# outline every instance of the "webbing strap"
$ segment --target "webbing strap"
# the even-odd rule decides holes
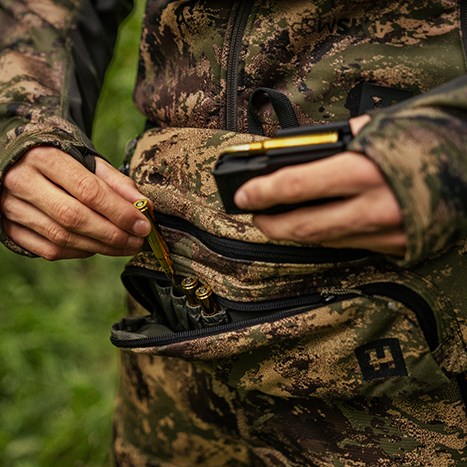
[[[259,95],[267,95],[278,118],[281,128],[289,128],[298,126],[298,121],[294,110],[290,101],[287,96],[280,92],[270,88],[261,87],[256,89],[250,96],[248,108],[248,131],[254,134],[263,135],[264,133],[262,124],[255,110],[257,100]]]

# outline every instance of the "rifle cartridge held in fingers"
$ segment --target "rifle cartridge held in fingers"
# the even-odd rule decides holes
[[[170,255],[168,247],[150,210],[148,200],[142,199],[135,202],[134,205],[149,221],[152,227],[150,232],[146,239],[158,261],[163,271],[175,286],[176,285],[175,276],[175,270]]]

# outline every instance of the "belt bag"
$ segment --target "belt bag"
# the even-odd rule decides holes
[[[149,129],[137,141],[130,167],[130,173],[140,191],[155,203],[155,215],[170,251],[178,277],[195,276],[212,288],[219,308],[214,314],[206,314],[197,306],[193,306],[166,280],[152,252],[142,251],[128,263],[121,278],[130,295],[130,315],[113,325],[111,340],[117,346],[133,352],[168,356],[203,361],[226,383],[238,389],[255,390],[281,397],[316,397],[347,398],[357,396],[407,395],[437,389],[466,368],[466,348],[459,325],[459,312],[438,286],[437,282],[410,270],[402,270],[382,257],[359,250],[332,249],[274,242],[267,239],[252,224],[250,215],[229,215],[223,210],[211,172],[222,149],[229,146],[259,140],[265,137],[224,131],[189,128]],[[465,253],[461,262],[465,269]]]

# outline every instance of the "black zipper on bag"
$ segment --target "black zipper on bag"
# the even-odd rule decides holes
[[[293,263],[297,264],[318,263],[331,263],[351,261],[373,256],[374,254],[366,250],[348,249],[339,249],[319,247],[304,247],[269,244],[261,244],[219,237],[203,230],[186,220],[176,216],[155,212],[154,215],[159,225],[170,229],[182,231],[197,239],[212,251],[226,257],[242,260],[262,261],[273,263]]]
[[[276,300],[274,306],[272,301],[252,303],[246,304],[218,298],[219,303],[224,305],[228,304],[244,311],[248,308],[250,312],[255,311],[262,311],[276,308],[279,310],[253,318],[242,319],[226,324],[213,326],[206,328],[184,331],[180,331],[155,337],[139,338],[134,340],[120,339],[111,336],[110,340],[115,346],[123,348],[134,348],[160,346],[176,343],[238,330],[248,327],[280,320],[284,318],[291,317],[310,310],[310,307],[317,308],[336,300],[337,296],[329,296],[318,293],[314,293],[306,296]],[[339,301],[354,296],[350,293],[345,296],[339,296]]]
[[[275,312],[305,306],[324,303],[334,299],[334,295],[323,294],[317,291],[308,294],[294,297],[290,297],[272,300],[266,300],[255,302],[244,302],[234,301],[217,296],[216,301],[224,308],[230,311],[238,312],[239,311],[248,313],[263,312],[270,311]],[[135,297],[139,298],[140,303],[148,310],[151,310],[154,304],[151,298],[151,293],[148,288],[145,292],[144,288],[138,287],[141,283],[141,279],[147,279],[161,283],[167,282],[167,286],[171,286],[163,272],[152,270],[147,270],[137,266],[127,266],[121,275],[122,282],[128,291]]]
[[[243,37],[250,13],[254,2],[251,0],[242,0],[239,5],[236,13],[230,44],[226,75],[226,107],[225,128],[230,131],[236,131],[237,127],[237,96],[239,73],[238,69]]]
[[[355,297],[363,293],[370,296],[381,296],[393,299],[403,304],[414,313],[428,346],[431,351],[435,350],[439,344],[436,319],[430,306],[420,295],[408,287],[400,284],[389,282],[379,282],[361,285],[354,289],[339,290],[336,294],[332,288],[321,291],[315,291],[307,295],[267,301],[245,303],[230,300],[217,296],[218,303],[232,314],[236,314],[237,320],[228,324],[193,330],[176,332],[155,337],[140,338],[133,340],[128,340],[111,337],[112,343],[118,347],[149,347],[169,344],[241,329],[247,327],[276,321],[284,318],[293,316],[330,303]],[[139,283],[141,278],[146,278],[152,280],[164,280],[163,272],[144,270],[139,267],[127,267],[122,276],[122,281],[131,294],[140,298],[140,303],[149,310],[153,308],[153,303],[148,296],[142,297],[135,284]],[[243,313],[264,313],[258,317],[241,319]],[[136,277],[136,281],[131,280]]]

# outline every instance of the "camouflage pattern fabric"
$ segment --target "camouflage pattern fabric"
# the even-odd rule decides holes
[[[222,257],[195,238],[173,228],[163,229],[180,276],[194,273],[211,285],[218,296],[245,303],[301,294],[312,289],[344,291],[377,282],[404,284],[422,296],[434,314],[440,345],[428,350],[413,312],[388,297],[362,295],[268,323],[160,345],[140,344],[135,336],[132,355],[123,354],[122,388],[116,426],[115,452],[120,465],[196,465],[452,465],[466,463],[466,411],[454,375],[467,370],[465,322],[466,299],[461,283],[466,271],[465,244],[465,206],[458,195],[465,189],[465,117],[465,79],[461,77],[454,84],[374,115],[373,121],[351,146],[377,161],[401,202],[411,236],[408,254],[398,265],[389,258],[364,258],[342,263],[275,264]],[[289,96],[302,125],[348,118],[356,113],[355,100],[365,81],[422,94],[465,73],[458,2],[376,5],[363,2],[342,5],[266,2],[254,5],[245,28],[238,69],[237,116],[233,124],[226,113],[229,88],[229,40],[235,29],[235,14],[228,14],[224,3],[148,3],[136,97],[137,105],[164,130],[149,130],[138,140],[131,169],[141,191],[153,200],[159,211],[183,218],[206,231],[227,239],[271,244],[252,225],[249,216],[225,216],[220,206],[210,173],[218,148],[243,141],[244,136],[228,130],[247,132],[246,103],[254,87],[269,86]],[[277,120],[268,103],[257,109],[269,137],[277,128]],[[399,367],[401,354],[407,373],[371,379],[368,371]],[[146,269],[152,257],[145,253],[135,258],[128,267]],[[141,449],[142,427],[146,427],[146,442]],[[458,242],[436,258],[432,254]],[[456,180],[441,187],[441,178]],[[449,125],[449,144],[446,140],[445,127]]]
[[[139,75],[135,94],[136,104],[152,120],[163,126],[178,127],[222,128],[244,132],[248,130],[246,112],[248,99],[256,87],[267,86],[284,93],[294,105],[300,124],[311,124],[346,119],[356,114],[362,85],[367,82],[387,87],[409,90],[415,95],[429,91],[466,73],[461,31],[460,2],[390,2],[385,5],[362,1],[332,5],[328,2],[293,2],[267,1],[254,4],[246,25],[238,61],[238,88],[234,91],[237,104],[234,122],[230,122],[225,103],[229,98],[229,55],[236,14],[242,2],[159,2],[148,2],[142,41]],[[409,240],[406,263],[417,262],[464,235],[466,230],[465,179],[465,120],[457,116],[466,110],[466,78],[462,77],[449,88],[389,114],[383,112],[350,147],[376,160],[391,184],[404,211]],[[277,129],[277,122],[270,105],[263,105],[258,111],[267,135],[271,136]],[[437,169],[441,176],[435,176],[432,171],[434,156],[440,161],[447,160]],[[420,185],[409,194],[408,186],[415,178]],[[446,137],[445,127],[450,126],[451,137]],[[419,176],[420,169],[427,171],[426,177]],[[454,193],[449,193],[449,186],[456,187]]]
[[[297,296],[315,289],[324,296],[335,295],[331,304],[315,306],[284,318],[272,318],[268,321],[186,338],[160,344],[141,341],[148,330],[135,330],[126,335],[126,344],[134,355],[122,354],[122,380],[115,419],[114,452],[119,465],[258,465],[453,465],[467,461],[465,406],[454,375],[467,370],[464,312],[467,303],[460,284],[466,267],[464,240],[448,252],[420,266],[402,269],[386,258],[366,256],[350,261],[336,261],[329,252],[329,262],[288,264],[221,256],[186,231],[161,225],[178,273],[182,276],[194,274],[212,287],[217,296],[245,304]],[[169,128],[144,132],[136,145],[131,168],[140,190],[165,214],[183,218],[212,234],[235,241],[247,239],[251,243],[274,245],[253,227],[250,216],[228,216],[223,212],[211,174],[216,148],[243,142],[247,135],[219,130]],[[430,348],[415,311],[388,297],[360,292],[364,284],[400,284],[411,288],[429,304],[438,336],[436,348]],[[158,271],[157,260],[145,251],[129,262],[128,270]],[[130,315],[147,321],[147,311],[131,298]],[[161,312],[155,306],[149,322]],[[449,268],[456,270],[454,282]],[[353,292],[357,297],[344,298]]]
[[[289,97],[301,125],[346,119],[359,113],[367,84],[407,91],[416,96],[388,109],[379,109],[379,95],[370,95],[375,107],[372,120],[350,146],[377,162],[400,202],[409,239],[408,253],[403,260],[365,255],[353,259],[286,262],[236,258],[219,254],[198,238],[169,226],[163,228],[180,277],[194,273],[211,286],[218,298],[246,305],[316,293],[326,301],[263,321],[216,328],[215,332],[198,331],[195,337],[164,329],[157,319],[157,300],[148,313],[134,297],[129,297],[129,314],[138,321],[123,321],[114,328],[129,351],[122,351],[121,383],[115,417],[114,462],[120,466],[188,465],[467,465],[465,404],[462,398],[467,367],[466,222],[467,177],[466,140],[467,85],[465,74],[466,1],[456,0],[376,2],[235,1],[147,1],[134,103],[160,130],[148,130],[138,140],[131,167],[136,183],[162,213],[179,217],[207,233],[229,241],[281,247],[255,230],[248,216],[226,216],[221,209],[209,172],[222,145],[258,138],[248,134],[248,99],[257,87],[270,87]],[[30,147],[41,143],[93,152],[85,136],[85,120],[67,106],[74,55],[65,45],[80,23],[98,10],[113,11],[126,2],[81,1],[2,2],[0,22],[8,31],[18,31],[11,41],[4,33],[0,57],[2,173]],[[403,287],[424,304],[422,311],[406,302],[367,287],[375,284]],[[266,136],[272,136],[279,126],[269,101],[254,102]],[[159,271],[154,257],[145,251],[133,258],[126,271],[150,273]],[[143,340],[144,332],[157,335],[159,327],[169,339]],[[303,248],[304,255],[311,247],[288,244],[290,248]]]
[[[259,2],[209,1],[148,1],[143,30],[138,79],[135,97],[137,105],[151,119],[165,126],[180,127],[225,128],[229,116],[225,115],[230,83],[229,57],[236,15],[247,3],[251,10],[244,32],[239,53],[236,122],[227,130],[247,131],[246,104],[255,87],[271,87],[287,95],[294,105],[301,124],[323,123],[334,120],[343,120],[358,112],[353,103],[363,82],[410,90],[415,94],[427,91],[463,74],[465,70],[459,27],[459,1],[404,1],[380,3],[363,0],[348,2],[263,1]],[[278,127],[269,106],[264,106],[259,112],[269,135]]]
[[[429,387],[416,391],[402,377],[359,384],[360,369],[336,358],[346,346],[351,361],[355,340],[364,327],[352,327],[352,319],[361,316],[362,307],[374,309],[373,318],[380,321],[380,328],[400,336],[396,323],[383,323],[384,306],[374,301],[369,305],[362,299],[303,315],[296,321],[278,323],[232,336],[226,335],[180,344],[179,350],[185,353],[185,358],[180,358],[176,348],[170,357],[155,356],[152,349],[122,355],[122,378],[114,427],[115,433],[114,450],[119,466],[162,465],[357,465],[441,465],[462,465],[466,462],[465,437],[467,422],[456,384],[447,381],[434,366],[421,361]],[[407,344],[417,333],[402,316],[408,311],[398,309]],[[388,355],[369,357],[375,372],[393,359]],[[134,302],[130,309],[136,314],[145,313]],[[420,356],[416,343],[412,348],[414,361]],[[376,396],[366,397],[360,395],[364,387]],[[300,330],[302,334],[292,339],[286,336]],[[230,351],[227,357],[221,349]]]

